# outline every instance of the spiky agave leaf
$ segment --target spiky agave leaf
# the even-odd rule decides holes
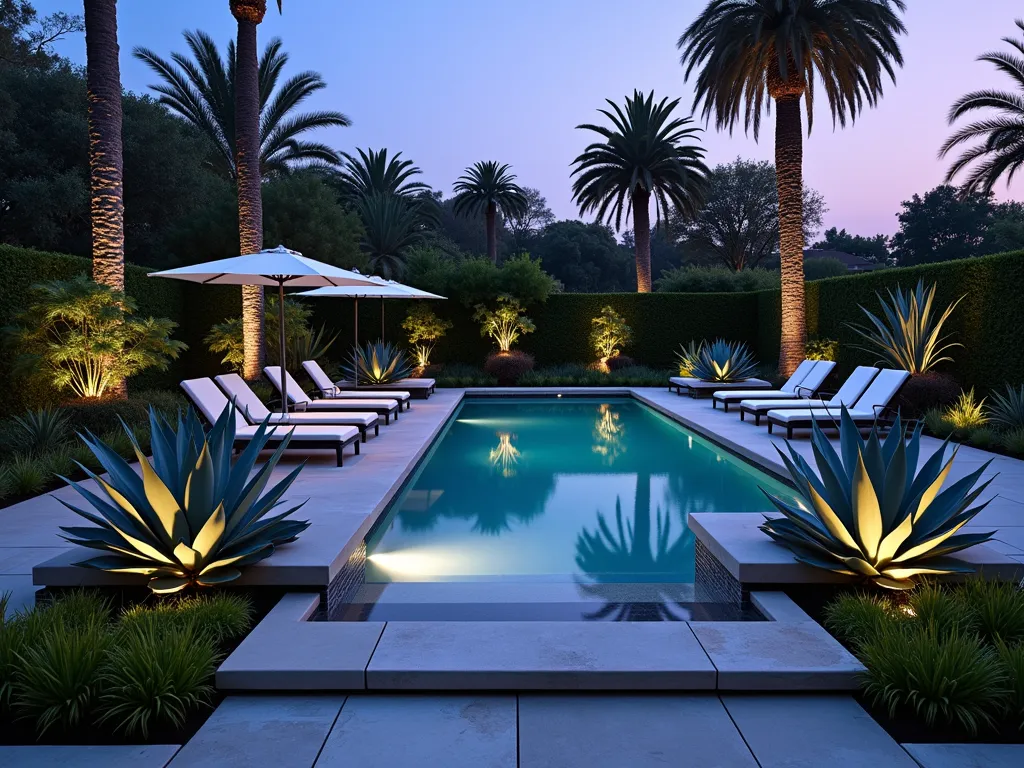
[[[813,425],[811,444],[816,469],[787,441],[788,453],[778,450],[795,484],[800,503],[795,505],[765,492],[783,517],[766,520],[760,530],[791,550],[798,561],[838,573],[870,580],[879,586],[892,589],[910,589],[918,575],[973,572],[972,567],[948,555],[991,539],[993,533],[959,533],[988,503],[974,504],[992,480],[978,484],[989,463],[944,488],[957,452],[955,448],[947,459],[948,440],[919,467],[921,426],[909,434],[899,418],[883,440],[877,425],[865,440],[844,406],[842,407],[838,453],[817,424]]]
[[[699,343],[691,340],[687,345],[680,345],[680,349],[675,353],[677,360],[680,377],[693,377],[698,358],[700,351],[704,345],[703,341]]]
[[[67,541],[104,553],[76,564],[83,567],[150,576],[149,586],[155,593],[173,593],[192,585],[209,586],[238,578],[241,568],[270,556],[276,546],[294,540],[310,523],[287,519],[302,503],[265,520],[303,468],[301,464],[264,494],[271,476],[291,437],[287,434],[270,458],[254,473],[255,462],[274,432],[265,421],[239,456],[232,462],[236,423],[233,406],[227,407],[207,434],[191,408],[173,424],[154,410],[150,411],[152,459],[146,458],[128,427],[140,472],[91,433],[81,436],[107,474],[106,479],[82,467],[99,487],[99,493],[68,480],[93,511],[61,501],[95,526],[62,526]]]
[[[344,367],[346,376],[355,381],[368,384],[386,384],[408,377],[412,372],[412,367],[405,352],[392,344],[379,341],[366,344],[365,347],[354,347],[351,356],[350,363]]]
[[[752,377],[756,370],[756,362],[752,353],[745,343],[727,341],[722,338],[708,344],[703,342],[690,364],[692,376],[708,382],[731,382],[743,380]]]

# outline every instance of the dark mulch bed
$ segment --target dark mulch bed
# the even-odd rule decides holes
[[[10,715],[0,717],[0,746],[46,745],[137,745],[184,744],[198,731],[225,697],[224,693],[216,690],[210,706],[192,713],[181,728],[160,727],[150,729],[145,739],[138,734],[130,737],[118,732],[113,732],[113,724],[96,725],[90,722],[74,730],[61,730],[55,726],[38,738],[31,720],[11,719]],[[248,596],[253,603],[253,628],[257,625],[277,603],[286,590],[275,588],[237,588],[231,591]],[[145,587],[97,590],[110,598],[115,613],[125,608],[158,599]],[[220,650],[222,658],[226,658],[245,638],[223,645]],[[38,594],[41,601],[60,594],[61,590],[42,590]]]
[[[892,718],[886,708],[873,705],[862,693],[856,692],[853,697],[893,739],[900,743],[995,743],[1024,744],[1024,730],[1019,729],[1016,722],[999,723],[995,728],[972,735],[965,729],[945,725],[938,728],[929,728],[910,712],[898,712]],[[810,616],[822,626],[824,619],[824,607],[841,593],[860,591],[855,587],[840,585],[798,585],[786,587],[785,592]],[[852,649],[837,638],[852,654]]]

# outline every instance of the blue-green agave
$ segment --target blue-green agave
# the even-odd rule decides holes
[[[691,366],[692,376],[708,382],[731,382],[743,380],[753,376],[757,365],[753,355],[745,343],[727,341],[723,339],[718,339],[710,343],[705,343],[700,346]]]
[[[301,471],[301,464],[265,493],[270,477],[289,441],[287,435],[269,459],[253,474],[256,461],[274,430],[262,423],[245,449],[232,460],[236,421],[233,407],[226,408],[207,435],[191,407],[172,424],[151,408],[150,415],[152,463],[143,453],[130,430],[125,426],[138,460],[141,476],[117,453],[90,433],[81,437],[109,476],[104,478],[79,465],[99,486],[102,492],[96,493],[75,482],[67,481],[92,507],[94,512],[61,502],[92,523],[95,527],[62,527],[69,542],[107,553],[76,565],[112,572],[150,576],[149,587],[155,593],[173,593],[191,586],[213,586],[238,578],[241,568],[269,557],[278,545],[290,542],[309,526],[309,522],[288,519],[305,501],[279,513],[280,500]]]
[[[926,373],[939,363],[952,360],[945,352],[962,344],[948,341],[949,335],[941,336],[943,327],[963,297],[952,303],[939,316],[934,305],[937,284],[926,288],[920,279],[914,291],[903,291],[898,285],[895,291],[889,290],[889,302],[877,293],[885,317],[877,316],[862,306],[862,310],[870,321],[870,325],[849,324],[850,328],[868,341],[868,346],[858,347],[867,351],[881,352],[884,362],[913,374]]]
[[[362,347],[353,347],[350,363],[344,368],[347,378],[362,384],[387,384],[408,377],[412,372],[412,366],[406,353],[392,344],[380,341],[373,343],[369,343]]]
[[[918,426],[909,436],[899,417],[883,441],[875,427],[866,441],[844,407],[841,414],[840,455],[815,423],[811,443],[818,472],[788,442],[789,455],[778,450],[796,486],[800,502],[795,504],[764,491],[784,517],[765,520],[760,529],[793,552],[798,561],[845,575],[864,578],[882,587],[899,590],[912,588],[918,575],[974,572],[968,564],[947,555],[990,540],[994,532],[958,534],[989,502],[972,506],[992,480],[975,487],[989,463],[943,489],[958,449],[944,462],[948,440],[917,471],[922,427]]]

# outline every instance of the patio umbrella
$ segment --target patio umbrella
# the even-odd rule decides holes
[[[284,311],[284,286],[308,288],[324,286],[376,286],[369,277],[304,257],[298,252],[280,245],[276,248],[263,250],[257,253],[208,262],[164,271],[150,273],[148,277],[163,277],[213,285],[247,285],[278,286],[280,367],[285,370],[286,342]],[[288,412],[287,376],[282,376],[282,407],[284,412]]]
[[[384,334],[384,308],[386,299],[432,299],[445,300],[446,297],[424,291],[392,281],[377,277],[370,277],[372,285],[329,286],[303,292],[297,295],[308,297],[337,297],[354,299],[355,325],[354,344],[358,347],[358,299],[381,299],[382,339]]]

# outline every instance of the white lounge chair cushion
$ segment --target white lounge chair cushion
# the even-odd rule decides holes
[[[304,425],[291,427],[277,427],[272,437],[276,440],[285,437],[290,431],[292,436],[291,441],[295,443],[318,441],[324,442],[347,441],[359,436],[359,432],[355,427],[337,426]],[[255,426],[248,426],[236,429],[236,439],[252,439],[259,427]]]
[[[765,411],[777,408],[812,408],[818,406],[825,406],[827,403],[819,398],[802,398],[780,399],[762,398],[759,393],[755,399],[747,399],[740,402],[741,409],[760,411]]]
[[[812,420],[818,420],[839,423],[841,416],[841,408],[804,408],[800,409],[785,409],[768,411],[769,420],[783,423],[798,422],[804,422]],[[873,411],[851,410],[847,409],[850,416],[855,422],[874,422],[877,416]]]
[[[832,361],[820,360],[812,361],[813,366],[804,379],[793,392],[808,391],[814,392],[820,388],[834,368],[836,363]]]
[[[214,379],[235,403],[237,407],[245,413],[251,423],[258,424],[268,418],[271,424],[291,424],[358,425],[366,427],[371,426],[377,421],[377,415],[360,412],[335,412],[329,416],[300,413],[272,413],[238,374],[223,374]]]
[[[390,410],[397,409],[400,405],[395,399],[373,398],[363,398],[347,400],[340,402],[333,398],[303,401],[304,412],[317,411],[324,411],[339,412],[340,408],[357,406],[374,409],[386,408]]]
[[[435,380],[431,378],[405,378],[386,384],[358,384],[359,389],[387,389],[391,387],[402,387],[408,389],[427,389],[435,386]],[[344,388],[347,387],[356,387],[354,382],[346,380],[340,380],[335,382],[335,386]],[[392,394],[391,389],[388,394]]]
[[[731,402],[748,398],[753,398],[766,399],[770,398],[783,399],[790,399],[794,397],[793,392],[788,392],[781,390],[721,390],[713,393],[713,398],[719,400],[727,400]]]

